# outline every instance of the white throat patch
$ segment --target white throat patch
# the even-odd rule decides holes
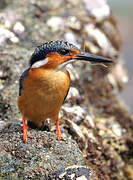
[[[48,58],[43,59],[45,60],[41,60],[34,63],[31,67],[31,69],[34,68],[38,68],[48,63]]]
[[[58,66],[58,70],[61,70],[62,69],[68,64],[75,61],[75,59],[72,59],[63,63]]]

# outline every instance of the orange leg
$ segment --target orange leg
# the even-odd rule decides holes
[[[58,137],[58,140],[62,139],[61,138],[61,134],[59,126],[59,120],[57,120],[56,123],[57,133],[56,133]]]
[[[28,126],[27,126],[25,117],[23,117],[23,140],[26,144],[27,142],[27,138],[28,130]]]

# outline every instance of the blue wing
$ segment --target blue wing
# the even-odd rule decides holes
[[[31,68],[29,68],[25,70],[20,77],[19,82],[19,96],[21,96],[21,92],[23,88],[23,81],[26,76],[27,76],[30,69]]]
[[[66,94],[64,99],[63,102],[64,103],[68,94],[70,88],[70,84],[69,83],[69,87]],[[70,79],[70,75],[68,71],[66,70],[67,73],[69,77],[69,81]]]

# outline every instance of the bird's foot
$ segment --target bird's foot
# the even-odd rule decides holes
[[[59,120],[57,120],[56,123],[57,132],[56,133],[58,137],[58,140],[62,139],[61,138],[61,132],[59,126]]]
[[[58,139],[59,141],[61,138],[61,134],[60,130],[57,130],[56,135],[57,133]]]
[[[23,117],[23,140],[26,144],[27,142],[27,138],[28,130],[28,126],[27,126],[25,117]]]

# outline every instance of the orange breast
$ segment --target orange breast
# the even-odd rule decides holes
[[[40,69],[36,69],[30,70],[28,75],[24,80],[23,84],[23,88],[21,96],[19,96],[18,101],[18,105],[20,110],[22,114],[35,124],[38,126],[41,126],[43,121],[47,118],[49,118],[53,119],[58,116],[61,106],[68,90],[70,85],[70,80],[68,72],[66,70],[62,71],[54,70],[50,69],[48,70],[41,68]]]

